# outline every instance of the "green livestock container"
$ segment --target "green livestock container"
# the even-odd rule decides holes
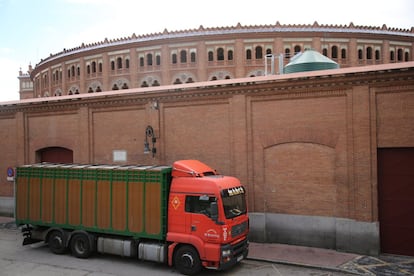
[[[82,229],[89,231],[129,236],[137,238],[149,238],[162,240],[166,239],[167,223],[167,206],[172,167],[168,166],[125,166],[40,163],[18,167],[16,171],[16,221],[17,225],[28,224],[39,226],[55,226],[69,230]]]

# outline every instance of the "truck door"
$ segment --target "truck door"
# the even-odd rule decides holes
[[[218,240],[220,237],[217,226],[215,222],[212,218],[211,202],[217,202],[217,198],[215,196],[203,195],[187,195],[186,198],[185,210],[186,214],[186,232],[192,235],[196,235],[204,241],[209,241]]]

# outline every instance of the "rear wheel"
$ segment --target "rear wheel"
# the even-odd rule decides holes
[[[59,231],[53,231],[49,236],[47,241],[50,251],[54,253],[55,254],[62,254],[66,252],[65,240],[65,236],[63,232]]]
[[[187,275],[194,275],[200,272],[202,268],[201,263],[201,261],[199,255],[197,251],[194,247],[186,245],[181,247],[180,247],[176,252],[174,256],[174,262],[175,266],[180,273]]]
[[[83,233],[80,233],[76,234],[72,237],[70,245],[71,245],[71,250],[73,255],[78,258],[88,258],[92,253],[92,251],[90,241],[88,235]]]

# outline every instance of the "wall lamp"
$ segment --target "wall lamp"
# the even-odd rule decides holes
[[[154,157],[156,153],[156,149],[155,146],[156,140],[152,126],[147,126],[145,132],[144,150],[144,154],[147,154],[152,153],[152,157]],[[150,148],[150,145],[148,141],[149,140],[149,138],[152,143],[152,148]]]

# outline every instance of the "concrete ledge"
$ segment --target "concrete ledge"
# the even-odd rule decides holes
[[[378,255],[380,251],[379,236],[379,227],[378,223],[361,222],[353,220],[341,218],[312,216],[292,215],[268,213],[250,213],[250,233],[249,237],[252,242],[280,243],[285,244],[305,246],[332,249],[348,252],[369,255]]]
[[[0,215],[3,216],[13,217],[14,215],[14,197],[0,197]]]

